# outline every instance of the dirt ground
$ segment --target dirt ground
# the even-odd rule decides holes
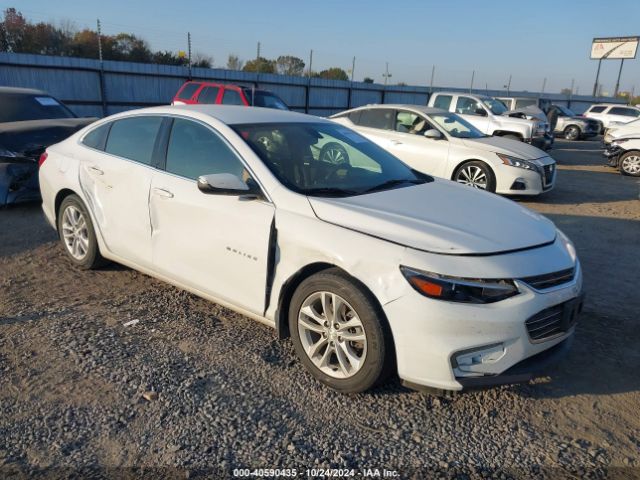
[[[515,199],[549,217],[574,241],[582,264],[587,298],[571,354],[545,377],[529,384],[468,393],[446,400],[403,389],[397,381],[365,395],[337,396],[312,380],[297,363],[289,341],[277,342],[271,329],[123,267],[113,266],[92,273],[73,270],[37,205],[12,206],[0,212],[0,476],[25,476],[83,469],[145,468],[165,467],[167,476],[219,471],[221,476],[238,467],[303,468],[319,467],[396,468],[403,477],[425,478],[426,472],[454,472],[470,476],[602,478],[640,478],[640,255],[640,182],[604,166],[599,141],[557,142],[551,153],[560,165],[556,189],[535,199]],[[158,400],[145,401],[140,394],[151,389],[159,393]],[[120,477],[126,472],[144,476],[146,471],[117,470]],[[138,320],[138,325],[124,326],[128,320]]]

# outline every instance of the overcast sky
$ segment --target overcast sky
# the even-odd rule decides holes
[[[532,1],[452,1],[406,0],[399,2],[371,0],[244,0],[240,1],[184,0],[180,2],[161,0],[56,0],[16,0],[11,3],[0,0],[3,9],[13,5],[32,21],[53,21],[72,20],[78,28],[95,27],[95,19],[100,17],[105,33],[131,32],[146,39],[154,50],[186,50],[186,32],[191,31],[194,51],[213,56],[215,66],[225,66],[228,55],[233,53],[245,60],[256,57],[257,43],[261,42],[261,55],[271,59],[286,53],[300,57],[308,64],[309,51],[313,49],[313,70],[336,66],[349,70],[356,56],[355,80],[369,76],[382,84],[385,62],[389,62],[390,83],[428,85],[435,64],[435,85],[467,87],[475,70],[474,87],[502,88],[512,74],[511,90],[539,91],[546,76],[546,91],[555,92],[570,86],[573,78],[579,94],[591,94],[598,63],[589,59],[592,37],[640,35],[640,0]],[[624,61],[620,90],[629,90],[635,85],[636,94],[640,93],[640,59]],[[604,91],[613,92],[620,60],[604,61],[600,78]]]

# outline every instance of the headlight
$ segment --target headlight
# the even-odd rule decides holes
[[[538,171],[538,166],[529,161],[506,155],[499,153],[495,153],[502,161],[506,165],[529,170]]]
[[[402,273],[412,287],[419,293],[430,298],[455,302],[482,304],[493,303],[517,295],[519,291],[512,280],[494,279],[472,279],[447,276],[401,266],[400,268]]]
[[[575,248],[573,244],[567,236],[561,230],[556,228],[557,234],[565,249],[569,254],[573,262],[575,263],[577,259],[577,256]]]

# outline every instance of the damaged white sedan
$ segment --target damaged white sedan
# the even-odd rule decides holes
[[[409,387],[451,390],[528,380],[535,369],[568,349],[582,303],[582,275],[573,245],[549,220],[507,199],[419,173],[356,132],[335,123],[312,116],[269,109],[201,105],[162,107],[127,112],[103,119],[47,150],[39,162],[44,214],[57,231],[71,261],[80,268],[95,268],[112,259],[275,327],[282,338],[290,335],[301,362],[320,381],[340,392],[361,392],[395,374]],[[337,145],[350,152],[347,160],[326,155],[327,145]]]

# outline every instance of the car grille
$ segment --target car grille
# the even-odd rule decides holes
[[[543,310],[526,320],[525,325],[531,342],[536,343],[548,340],[562,335],[566,333],[576,324],[578,316],[582,309],[582,298],[579,297]]]
[[[547,274],[527,277],[519,279],[537,290],[543,290],[567,283],[573,280],[575,273],[575,267]]]
[[[544,185],[546,187],[552,184],[555,169],[555,165],[553,164],[549,164],[551,165],[545,165],[543,168],[543,173]]]

